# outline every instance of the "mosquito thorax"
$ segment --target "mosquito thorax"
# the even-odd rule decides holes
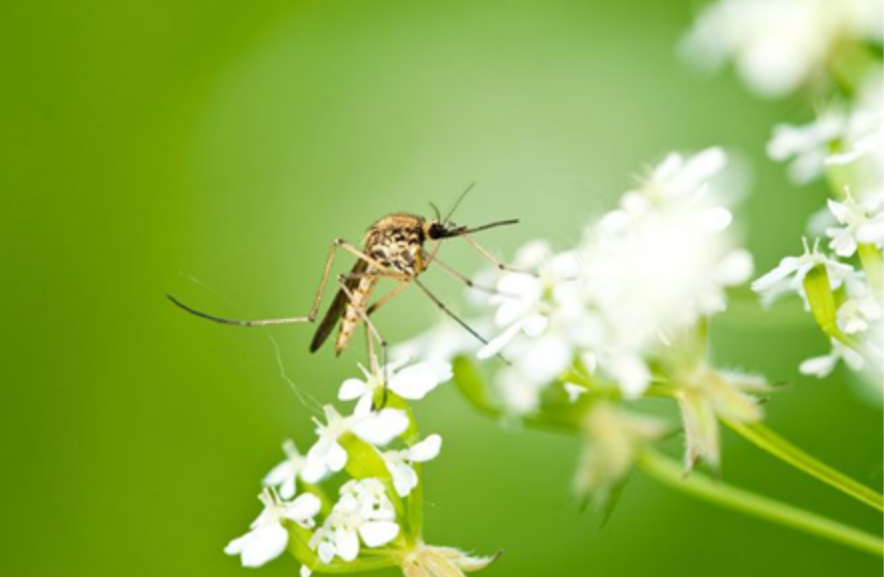
[[[364,241],[365,251],[382,265],[410,275],[420,274],[424,270],[425,264],[422,253],[424,243],[427,237],[426,230],[426,220],[419,216],[407,213],[394,213],[381,218],[370,227]]]

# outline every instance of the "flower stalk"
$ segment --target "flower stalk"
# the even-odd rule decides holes
[[[879,557],[884,557],[884,540],[880,537],[790,505],[737,488],[695,472],[686,477],[678,463],[652,450],[647,450],[639,457],[638,467],[651,477],[675,489],[708,502],[832,541],[840,543]]]
[[[884,512],[884,497],[870,488],[817,460],[777,434],[761,422],[747,423],[742,423],[727,419],[722,419],[722,423],[741,436],[772,455],[863,503],[879,511]]]

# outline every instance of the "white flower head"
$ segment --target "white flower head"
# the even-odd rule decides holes
[[[299,453],[294,442],[290,440],[286,440],[282,446],[283,450],[286,455],[286,459],[273,468],[265,477],[261,483],[266,487],[272,487],[277,488],[281,497],[286,500],[290,500],[295,496],[297,478],[306,463],[306,458]]]
[[[851,266],[840,262],[829,257],[819,251],[817,241],[811,250],[805,239],[804,244],[804,253],[800,256],[791,256],[783,258],[778,266],[752,283],[752,290],[761,294],[763,304],[768,305],[785,293],[794,292],[798,294],[806,301],[806,295],[804,287],[804,279],[816,266],[825,266],[831,289],[836,290],[842,285],[843,281],[855,273]]]
[[[789,176],[792,181],[799,184],[807,183],[820,175],[824,171],[826,159],[833,143],[841,138],[847,130],[850,117],[841,108],[829,107],[816,120],[801,126],[782,124],[775,126],[773,135],[767,146],[767,153],[770,158],[780,162],[792,160],[789,166]]]
[[[347,452],[339,442],[339,438],[346,433],[352,433],[364,441],[377,446],[382,446],[387,444],[406,430],[409,424],[408,418],[402,410],[387,408],[374,412],[344,417],[331,405],[326,405],[324,409],[327,423],[323,424],[316,421],[319,438],[307,453],[306,461],[301,471],[302,478],[309,483],[316,483],[332,472],[337,472],[343,469],[348,459]]]
[[[284,520],[292,521],[306,528],[313,527],[313,518],[319,513],[321,506],[320,500],[314,495],[306,492],[290,502],[281,501],[272,491],[266,489],[259,497],[265,508],[259,516],[251,525],[251,530],[246,534],[231,541],[225,549],[225,553],[232,555],[240,555],[242,564],[247,567],[258,567],[277,557],[284,551],[289,539],[289,533],[283,525]]]
[[[344,485],[341,490],[341,496],[323,525],[316,530],[309,544],[323,563],[330,563],[336,556],[348,562],[358,558],[362,543],[369,548],[378,548],[391,542],[399,535],[400,527],[395,521],[395,512],[386,494],[382,483],[376,479],[361,479]]]
[[[432,434],[422,441],[404,450],[386,451],[382,456],[392,477],[395,489],[400,497],[407,497],[418,484],[419,478],[413,467],[413,463],[422,463],[434,459],[440,452],[442,440],[438,434]]]
[[[681,47],[686,58],[702,67],[713,70],[719,68],[728,60],[732,60],[738,73],[757,94],[769,97],[781,97],[812,80],[822,70],[836,47],[846,42],[879,41],[882,37],[882,5],[878,0],[720,0],[705,7]]]
[[[375,392],[384,386],[384,381],[388,380],[388,389],[406,400],[420,400],[440,384],[450,380],[453,374],[451,364],[443,361],[429,361],[408,365],[408,359],[377,369],[377,372],[371,372],[359,365],[364,375],[364,379],[350,378],[343,383],[339,392],[339,399],[345,401],[358,399],[354,415],[366,415],[371,412]]]

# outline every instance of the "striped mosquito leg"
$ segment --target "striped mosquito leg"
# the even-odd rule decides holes
[[[387,349],[387,343],[369,317],[364,307],[354,306],[354,309],[359,317],[365,324],[370,335],[376,339],[381,351],[380,362],[384,372],[383,378],[384,382],[383,394],[381,408],[385,405],[387,393],[388,370]],[[347,287],[346,282],[347,275],[340,275],[338,278],[338,284],[351,303],[357,303],[358,301],[352,291]]]

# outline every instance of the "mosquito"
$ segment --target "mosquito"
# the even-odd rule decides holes
[[[328,310],[317,328],[310,345],[310,352],[317,352],[328,340],[337,325],[339,329],[335,344],[335,352],[339,357],[351,340],[360,322],[365,324],[368,350],[373,368],[376,362],[373,340],[377,342],[381,350],[381,366],[387,367],[387,343],[371,319],[374,314],[410,285],[415,285],[445,314],[451,318],[482,343],[487,344],[487,340],[472,328],[445,305],[419,278],[432,263],[468,287],[494,293],[495,289],[478,285],[439,259],[437,255],[442,241],[460,237],[500,271],[516,271],[496,258],[490,251],[472,237],[474,233],[518,223],[518,219],[501,220],[474,227],[458,226],[451,222],[451,217],[473,185],[469,185],[443,220],[434,204],[435,217],[431,219],[404,212],[391,213],[374,222],[367,230],[361,248],[341,238],[335,239],[330,246],[319,285],[310,311],[304,316],[256,320],[238,320],[216,316],[195,309],[168,295],[172,302],[189,313],[218,323],[247,327],[259,327],[316,322],[335,257],[341,249],[356,257],[357,261],[349,273],[337,276],[338,291]],[[379,281],[387,277],[397,283],[391,290],[372,303],[370,301]],[[432,249],[427,250],[428,243],[433,243]]]

